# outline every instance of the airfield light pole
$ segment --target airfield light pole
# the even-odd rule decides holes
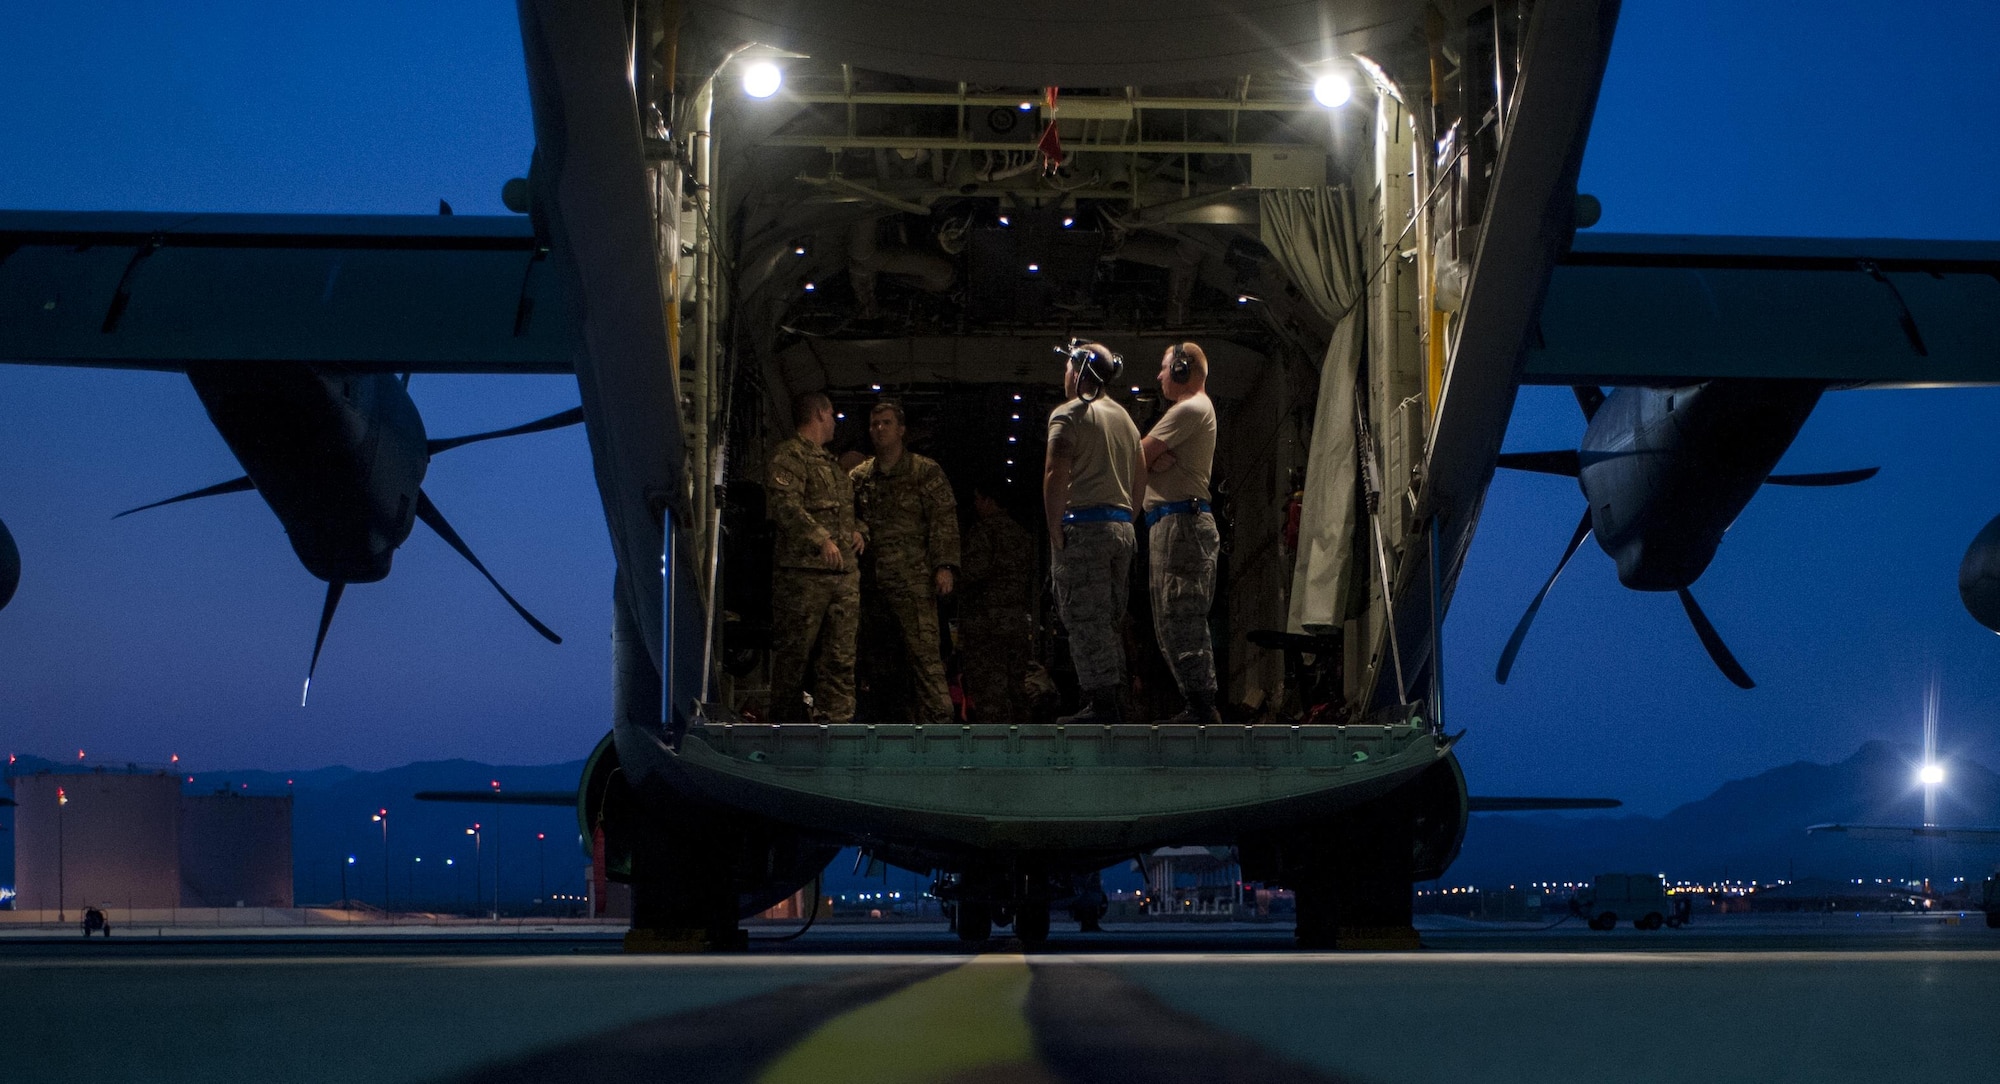
[[[481,874],[481,861],[480,857],[482,837],[480,824],[476,823],[466,830],[466,834],[473,837],[475,841],[475,860],[473,864],[474,880],[473,905],[472,912],[476,915],[482,901]]]
[[[350,854],[342,865],[341,870],[342,910],[350,910],[347,876],[347,869],[355,864],[356,857]]]
[[[406,906],[417,898],[414,885],[415,875],[422,862],[421,856],[413,856],[413,865],[409,868],[406,898]]]
[[[547,898],[546,887],[546,834],[538,832],[537,837],[539,849],[539,879],[538,902],[546,902]]]
[[[66,922],[66,871],[64,855],[64,820],[63,809],[68,803],[65,787],[58,786],[57,790],[58,800],[58,888],[59,922]]]
[[[382,860],[384,877],[383,886],[383,908],[386,913],[390,908],[390,864],[388,840],[389,819],[386,808],[380,808],[372,819],[381,825]]]

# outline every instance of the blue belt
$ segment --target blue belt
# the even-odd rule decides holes
[[[1100,505],[1068,509],[1062,514],[1062,522],[1066,524],[1075,524],[1105,522],[1130,522],[1132,517],[1130,511],[1122,507],[1110,505]]]
[[[1145,513],[1145,524],[1150,527],[1166,516],[1185,513],[1211,513],[1211,505],[1207,500],[1190,499],[1156,506]]]

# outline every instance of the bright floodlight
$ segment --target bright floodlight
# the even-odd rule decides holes
[[[1313,94],[1317,102],[1326,108],[1336,108],[1344,105],[1352,98],[1352,85],[1344,75],[1335,73],[1322,76],[1314,83]]]
[[[771,97],[779,88],[782,81],[782,71],[776,64],[769,61],[758,61],[746,66],[743,77],[743,90],[750,97],[761,99]]]
[[[1919,774],[1919,781],[1926,786],[1936,786],[1944,782],[1945,772],[1941,765],[1934,763],[1922,765]]]

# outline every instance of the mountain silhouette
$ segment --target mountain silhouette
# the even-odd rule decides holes
[[[1807,835],[1807,826],[1824,823],[1917,825],[1924,822],[1923,793],[1915,783],[1918,749],[1872,740],[1838,764],[1797,762],[1724,784],[1708,796],[1656,818],[1635,816],[1485,815],[1473,817],[1462,854],[1445,879],[1447,884],[1493,884],[1587,879],[1598,872],[1664,872],[1671,878],[1697,881],[1930,876],[1986,876],[2000,857],[2000,846],[1856,840],[1834,835]],[[1935,823],[1964,826],[2000,826],[2000,777],[1982,765],[1958,760],[1938,795]]]

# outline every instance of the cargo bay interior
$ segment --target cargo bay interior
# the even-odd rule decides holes
[[[1213,480],[1225,551],[1211,623],[1230,718],[1291,718],[1327,698],[1320,720],[1348,719],[1378,704],[1392,666],[1401,688],[1422,695],[1425,660],[1392,658],[1385,601],[1422,572],[1410,554],[1428,431],[1448,366],[1451,314],[1466,284],[1518,54],[1519,4],[1482,7],[1423,46],[1223,80],[1077,90],[946,82],[870,71],[750,46],[723,58],[651,56],[653,79],[676,63],[717,75],[648,123],[694,133],[689,156],[656,138],[655,196],[680,252],[667,288],[681,300],[681,387],[690,461],[690,508],[724,540],[701,557],[723,599],[722,699],[755,709],[765,694],[770,529],[763,516],[763,463],[771,443],[788,435],[791,396],[823,389],[843,417],[830,451],[867,453],[866,410],[881,396],[906,405],[912,448],[941,462],[968,516],[975,479],[1003,485],[1010,511],[1038,538],[1045,417],[1063,397],[1056,345],[1072,337],[1101,340],[1126,355],[1124,385],[1112,391],[1143,430],[1163,408],[1153,375],[1169,342],[1196,340],[1208,352],[1221,427]],[[1157,657],[1139,588],[1127,647],[1156,719],[1180,706]],[[1038,657],[1074,701],[1060,627],[1044,597]],[[776,66],[783,86],[758,98],[745,89]],[[1301,695],[1308,681],[1337,696]]]

